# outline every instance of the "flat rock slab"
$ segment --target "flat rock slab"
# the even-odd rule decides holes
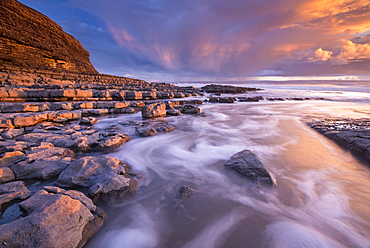
[[[107,156],[103,157],[96,157],[89,156],[78,159],[74,162],[63,171],[59,176],[56,184],[63,187],[89,187],[89,195],[95,200],[101,199],[109,203],[114,203],[122,199],[124,196],[132,194],[136,188],[136,181],[128,175],[129,166],[123,163],[119,160],[115,158]]]
[[[370,118],[351,119],[345,118],[338,118],[334,119],[328,119],[316,120],[307,124],[311,127],[334,141],[339,145],[344,148],[349,150],[352,154],[370,166]]]
[[[176,127],[169,123],[164,121],[159,121],[161,122],[146,122],[140,123],[138,127],[136,128],[136,132],[140,135],[144,137],[153,136],[160,132],[169,132],[174,130],[175,128]]]
[[[234,154],[231,159],[226,162],[225,167],[235,170],[242,175],[257,183],[262,184],[274,185],[274,182],[268,170],[262,163],[254,153],[247,149]]]
[[[81,193],[76,191],[66,191],[60,188],[59,192],[53,186],[53,190],[49,190],[42,189],[38,191],[28,199],[22,202],[18,205],[20,210],[24,214],[19,219],[0,225],[0,243],[5,245],[5,247],[52,247],[56,248],[69,247],[77,247],[84,245],[86,227],[98,217],[91,210],[95,207],[89,199]]]

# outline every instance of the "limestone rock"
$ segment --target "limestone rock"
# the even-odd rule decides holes
[[[0,17],[0,65],[10,65],[31,70],[34,69],[42,69],[62,71],[72,71],[80,73],[98,73],[89,61],[89,54],[75,38],[64,32],[60,26],[44,15],[30,8],[15,0],[1,0]]]
[[[166,105],[163,103],[152,103],[154,104],[147,105],[141,108],[142,117],[144,118],[148,118],[165,117],[166,115]]]
[[[173,125],[167,122],[163,121],[158,121],[160,122],[146,122],[140,123],[138,127],[136,128],[136,132],[140,135],[144,137],[153,136],[157,134],[159,132],[169,132],[174,130],[175,128]]]
[[[57,194],[49,193],[44,190],[39,190],[33,196],[19,204],[19,208],[23,211],[25,216],[17,220],[1,225],[0,226],[0,243],[10,247],[51,247],[55,248],[70,247],[77,247],[83,238],[83,232],[86,225],[95,218],[88,208],[83,205],[80,201],[63,194]]]
[[[109,136],[101,142],[100,141],[99,148],[97,149],[110,150],[114,149],[127,142],[131,140],[131,139],[132,138],[127,135],[119,133],[115,134],[117,135]]]
[[[101,199],[110,203],[121,200],[124,196],[132,193],[135,189],[136,185],[136,181],[128,176],[128,165],[115,158],[106,156],[104,157],[98,157],[86,156],[75,161],[60,174],[57,181],[57,185],[64,187],[89,187],[89,195],[95,199]]]
[[[1,169],[0,167],[0,184],[2,184],[8,182],[13,181],[15,180],[15,176],[13,172],[10,168],[6,167],[2,167]]]
[[[26,155],[22,152],[18,151],[13,151],[15,152],[9,152],[5,153],[3,157],[1,158],[0,159],[0,167],[9,166],[11,165],[15,162],[24,158],[25,156]]]
[[[28,154],[25,161],[18,162],[10,167],[13,171],[17,179],[28,179],[35,178],[48,179],[53,177],[57,175],[62,171],[72,162],[75,155],[70,149],[57,147],[49,147],[33,153]]]
[[[181,111],[177,109],[170,109],[166,111],[167,115],[175,116],[179,116],[182,115]]]
[[[196,115],[201,113],[200,108],[197,107],[193,105],[187,104],[178,106],[174,107],[177,109],[182,113],[185,114],[192,114]]]
[[[80,124],[85,125],[91,126],[99,121],[97,118],[93,117],[84,117],[80,120]]]
[[[15,200],[23,200],[27,198],[31,195],[31,192],[26,187],[24,182],[20,181],[13,181],[15,182],[10,182],[0,185],[0,212],[3,212],[3,208],[5,204],[9,204],[11,202]],[[0,227],[1,229],[1,224]],[[0,237],[1,239],[1,234]]]
[[[256,155],[249,150],[246,149],[235,154],[231,158],[231,159],[226,162],[225,167],[235,170],[242,175],[245,176],[253,181],[260,183],[272,185],[275,184],[269,172],[259,159],[258,159]]]

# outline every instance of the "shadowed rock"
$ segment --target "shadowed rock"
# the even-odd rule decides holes
[[[255,182],[263,184],[273,185],[274,183],[273,179],[268,171],[262,163],[257,157],[256,155],[249,150],[243,150],[233,155],[230,160],[227,161],[225,165],[226,167],[237,171],[237,172]]]

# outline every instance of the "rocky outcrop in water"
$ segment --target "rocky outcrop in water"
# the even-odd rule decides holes
[[[261,184],[273,185],[274,182],[268,170],[262,163],[254,153],[249,150],[243,150],[233,155],[230,160],[225,163],[226,168],[229,168],[235,170],[240,174],[250,179],[251,180]]]
[[[29,70],[40,70],[44,69],[62,71],[70,71],[82,73],[98,73],[89,61],[89,54],[76,39],[62,30],[62,28],[49,18],[35,10],[15,0],[0,0],[0,67],[7,68],[26,68]]]
[[[351,119],[343,118],[337,118],[333,119],[328,119],[316,120],[307,124],[311,127],[334,141],[342,147],[349,150],[350,152],[361,160],[370,165],[370,118]]]
[[[225,94],[223,93],[230,94],[234,94],[245,93],[249,91],[257,91],[262,89],[255,88],[243,87],[239,87],[228,85],[220,85],[210,84],[212,85],[207,85],[201,88],[204,91],[208,93]]]

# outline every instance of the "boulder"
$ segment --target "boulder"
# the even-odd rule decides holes
[[[15,180],[15,176],[13,172],[10,168],[6,167],[2,167],[1,169],[0,167],[0,184],[1,184],[13,181]]]
[[[165,117],[166,115],[166,105],[163,103],[152,103],[154,104],[147,105],[141,108],[142,117],[144,118],[148,118]]]
[[[108,136],[101,142],[100,142],[98,150],[102,149],[105,150],[110,150],[114,149],[127,142],[131,140],[131,139],[132,138],[125,134],[117,133],[117,134],[112,136]]]
[[[14,221],[0,225],[0,242],[8,247],[51,247],[55,248],[70,247],[75,247],[82,246],[81,242],[84,238],[84,230],[89,223],[95,219],[94,215],[79,199],[74,199],[65,193],[50,193],[45,190],[39,190],[32,196],[19,204],[19,209],[24,213],[22,217]]]
[[[80,124],[82,125],[86,125],[91,126],[99,121],[97,118],[93,117],[84,117],[80,120]]]
[[[30,179],[34,178],[49,179],[56,176],[68,166],[72,162],[75,155],[70,149],[57,147],[48,147],[44,148],[40,148],[37,152],[37,150],[32,153],[28,154],[25,160],[12,165],[10,167],[13,171],[17,179]]]
[[[226,162],[225,167],[235,170],[242,175],[260,184],[264,184],[273,185],[274,182],[268,170],[262,163],[254,153],[247,149],[234,154],[231,159]]]
[[[209,102],[214,103],[234,103],[235,99],[234,97],[211,97],[209,100]]]
[[[136,187],[136,181],[128,176],[129,165],[123,163],[119,160],[115,158],[107,156],[103,157],[98,157],[86,156],[75,161],[60,174],[57,181],[57,185],[64,187],[88,187],[89,189],[88,194],[95,200],[101,199],[109,203],[114,203],[121,200],[125,196],[133,193]]]
[[[157,134],[159,132],[169,132],[174,130],[176,128],[171,124],[170,123],[163,121],[159,121],[161,122],[146,122],[140,123],[138,127],[136,128],[136,132],[140,135],[144,137],[153,136]]]
[[[197,107],[193,105],[187,104],[183,105],[177,106],[175,108],[179,110],[181,113],[186,114],[193,114],[195,115],[200,114],[201,111],[200,108]]]
[[[167,115],[175,116],[179,116],[182,115],[181,111],[177,109],[169,109],[166,111]]]

